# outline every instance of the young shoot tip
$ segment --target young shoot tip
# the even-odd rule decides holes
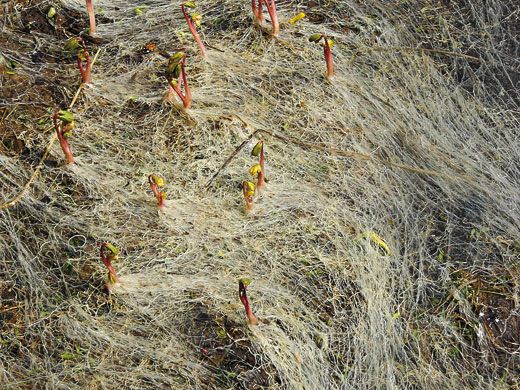
[[[107,282],[108,286],[115,284],[118,280],[116,272],[112,264],[112,261],[116,260],[120,251],[117,247],[112,244],[107,242],[103,242],[100,247],[100,256],[105,266],[108,270],[108,275]]]
[[[258,321],[257,317],[253,314],[247,295],[247,287],[251,284],[251,279],[247,278],[240,278],[239,281],[239,297],[245,309],[248,322],[251,325],[258,325]]]

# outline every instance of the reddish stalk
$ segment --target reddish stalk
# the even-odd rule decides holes
[[[112,284],[117,282],[118,278],[115,270],[111,263],[111,261],[115,259],[117,255],[118,251],[114,246],[105,242],[101,244],[100,251],[100,255],[103,262],[109,272],[109,280]]]
[[[192,20],[187,13],[185,8],[186,4],[187,3],[182,3],[181,5],[181,9],[185,19],[187,23],[191,33],[199,47],[202,57],[205,58],[207,57],[205,45],[203,43],[200,37]]]
[[[58,121],[60,111],[56,110],[53,116],[54,127],[63,152],[65,155],[68,164],[73,164],[75,161],[69,144],[66,138],[74,126],[74,121],[67,122],[62,120],[61,126]]]
[[[254,22],[260,24],[264,21],[263,12],[263,0],[252,0],[252,9],[254,18]]]
[[[261,170],[258,175],[257,186],[258,190],[259,190],[263,187],[265,180],[265,165],[264,148],[264,144],[262,140],[261,143],[262,141],[261,147],[259,163],[260,164]]]
[[[92,66],[89,53],[88,52],[84,40],[80,37],[76,38],[84,51],[77,54],[77,64],[81,74],[83,83],[87,84],[91,83],[91,70]],[[83,61],[85,61],[85,68],[83,65]]]
[[[89,29],[89,35],[93,36],[95,34],[96,30],[96,24],[94,10],[92,0],[86,0],[86,5],[87,11],[89,15],[90,28]]]
[[[326,71],[326,76],[329,80],[334,74],[334,67],[331,49],[331,44],[326,36],[324,36],[324,44],[323,42],[324,50],[324,54],[326,62],[327,72]]]
[[[259,164],[251,168],[250,172],[253,176],[257,175],[257,184],[256,186],[259,191],[264,185],[265,181],[265,162],[264,147],[264,143],[261,139],[254,147],[251,152],[251,155],[257,157],[259,156]],[[261,169],[258,169],[258,165],[259,167]]]
[[[250,283],[250,279],[240,279],[239,282],[239,296],[241,301],[244,306],[246,313],[247,318],[250,325],[256,325],[258,324],[258,320],[256,316],[254,315],[250,306],[246,291],[247,287]]]
[[[149,184],[151,189],[153,193],[156,198],[159,209],[163,209],[165,204],[164,203],[164,202],[166,198],[166,193],[160,190],[160,187],[164,186],[164,181],[162,178],[157,176],[158,175],[151,174],[148,178]]]
[[[322,42],[324,50],[324,55],[327,69],[326,74],[327,79],[330,79],[334,74],[334,68],[333,59],[332,55],[331,48],[334,42],[324,34],[317,34],[313,34],[309,37],[309,41],[316,43]]]
[[[279,32],[279,25],[276,8],[275,0],[265,0],[266,7],[270,16],[271,20],[272,28],[272,35],[274,36],[278,36]]]
[[[192,97],[190,88],[188,83],[187,76],[185,69],[186,54],[182,52],[178,52],[170,58],[169,65],[168,63],[167,77],[170,89],[174,91],[182,102],[185,109],[191,108],[192,102]],[[184,93],[182,92],[180,80],[182,76],[182,83],[184,87]]]

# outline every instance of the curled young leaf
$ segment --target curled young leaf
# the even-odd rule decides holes
[[[185,7],[190,8],[195,8],[196,6],[195,2],[191,1],[187,1],[189,2],[185,2],[183,3]]]
[[[249,171],[250,174],[255,177],[260,173],[262,172],[262,169],[260,164],[256,164],[252,166]]]
[[[108,255],[112,256],[112,259],[116,257],[119,253],[120,252],[118,248],[114,245],[110,243],[106,243],[105,248],[111,253]]]
[[[72,112],[65,110],[60,110],[58,113],[58,118],[62,121],[66,123],[70,123],[74,122],[74,117]]]
[[[329,48],[332,48],[334,45],[334,41],[332,39],[328,39],[327,41]]]
[[[184,58],[185,54],[184,52],[180,51],[171,56],[168,62],[167,69],[167,73],[173,75],[176,70],[176,68],[180,65],[183,58]]]
[[[254,196],[255,192],[255,183],[250,181],[244,181],[243,184],[243,188],[244,196],[249,197],[250,197]]]
[[[162,187],[165,185],[165,180],[161,177],[157,175],[153,174],[150,177],[153,183],[155,183],[157,186]]]
[[[79,39],[75,37],[71,38],[66,42],[66,43],[64,47],[66,51],[73,52],[74,52],[78,51],[81,47]]]
[[[251,281],[251,279],[249,278],[243,278],[239,279],[239,285],[243,285],[241,286],[246,287],[250,285]]]
[[[180,76],[182,72],[182,67],[180,63],[178,63],[173,72],[172,76],[174,79],[178,79]]]
[[[314,34],[313,34],[309,37],[309,41],[312,42],[318,42],[322,39],[323,35],[324,34],[318,33]]]
[[[251,152],[251,155],[255,157],[259,156],[261,152],[263,144],[263,141],[259,141],[254,147]]]
[[[303,12],[300,13],[296,15],[288,21],[290,24],[294,24],[306,17],[306,14]]]
[[[192,22],[193,21],[197,27],[200,27],[202,20],[202,15],[198,14],[199,13],[195,13],[191,15]]]

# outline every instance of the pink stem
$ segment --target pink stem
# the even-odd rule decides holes
[[[185,69],[185,56],[181,63],[181,70],[182,80],[184,87],[185,92],[183,95],[180,85],[180,77],[176,84],[169,82],[170,90],[174,90],[180,99],[183,103],[183,108],[187,109],[191,108],[192,102],[191,91],[188,83],[187,76]]]
[[[183,100],[183,102],[184,108],[188,109],[191,108],[192,101],[192,97],[190,88],[188,83],[187,76],[185,69],[185,65],[186,57],[184,57],[181,63],[181,71],[183,82],[185,93],[185,100]]]
[[[184,4],[181,4],[181,9],[183,13],[185,19],[192,35],[196,41],[199,47],[202,57],[205,58],[207,57],[205,45],[203,43],[192,21],[186,11],[185,8]]]
[[[252,0],[252,9],[255,23],[257,23],[261,24],[262,23],[264,19],[263,14],[263,0]]]
[[[263,187],[264,183],[265,173],[265,162],[264,149],[264,145],[262,141],[262,143],[259,163],[261,167],[261,171],[258,175],[257,185],[257,189],[259,190]]]
[[[266,6],[271,19],[272,27],[272,35],[274,36],[278,36],[279,32],[279,24],[278,20],[277,15],[275,0],[266,0]]]
[[[83,83],[87,84],[92,82],[91,81],[91,70],[92,66],[89,53],[83,40],[81,37],[78,37],[78,40],[82,46],[83,50],[83,54],[85,58],[86,63],[86,67],[84,69],[83,64],[83,63],[80,57],[78,55],[77,60],[78,68],[79,68],[82,78]]]
[[[67,163],[72,164],[74,163],[74,158],[69,144],[65,137],[64,138],[63,133],[60,127],[58,121],[58,111],[55,111],[53,118],[54,125],[63,153],[64,153],[67,160]]]
[[[90,28],[89,35],[93,36],[95,34],[96,30],[96,26],[94,10],[92,0],[86,0],[86,5],[87,11],[89,15]]]

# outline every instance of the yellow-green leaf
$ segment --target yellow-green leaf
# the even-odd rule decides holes
[[[257,176],[262,171],[261,166],[260,164],[255,164],[250,168],[249,173],[253,176]]]
[[[300,13],[296,15],[288,21],[290,24],[294,24],[306,17],[306,14],[303,12]]]
[[[263,143],[263,141],[259,141],[254,147],[251,152],[251,155],[256,157],[260,155],[262,149]]]
[[[323,35],[319,33],[315,33],[317,34],[313,34],[309,37],[309,41],[312,42],[317,42],[321,39]]]

